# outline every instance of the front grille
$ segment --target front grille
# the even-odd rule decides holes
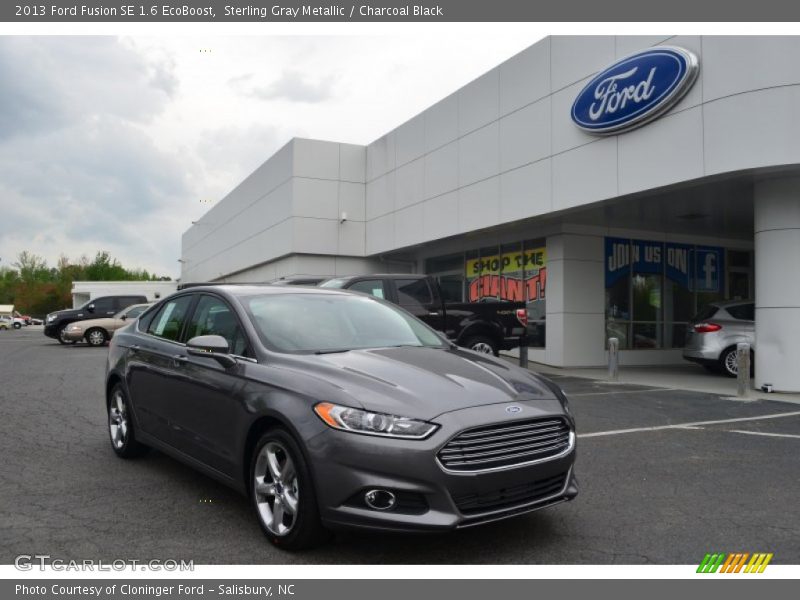
[[[563,417],[551,417],[484,426],[466,430],[449,441],[437,455],[440,462],[446,470],[467,472],[509,467],[555,456],[567,449],[570,444],[570,427]]]
[[[527,505],[547,498],[559,493],[564,487],[567,474],[564,473],[544,479],[499,489],[494,491],[478,494],[465,494],[452,497],[458,509],[463,515],[468,516],[489,512],[508,510]]]

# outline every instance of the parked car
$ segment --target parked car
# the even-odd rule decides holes
[[[12,328],[13,328],[13,322],[12,322],[10,317],[2,316],[0,316],[0,330],[8,330]]]
[[[579,492],[574,478],[575,426],[564,392],[549,380],[501,360],[458,347],[404,310],[376,298],[329,288],[264,286],[195,287],[172,295],[144,313],[134,325],[120,329],[110,342],[106,374],[108,428],[113,451],[122,458],[132,458],[153,447],[248,495],[262,530],[275,545],[288,549],[308,547],[323,539],[328,528],[353,527],[384,531],[442,531],[504,519],[573,499]]]
[[[525,302],[502,302],[491,299],[473,303],[463,303],[445,302],[439,284],[435,278],[424,275],[402,274],[360,275],[331,279],[319,285],[324,288],[346,289],[366,293],[399,305],[435,329],[442,332],[458,345],[483,353],[498,355],[499,351],[518,347],[527,327],[527,310]]]
[[[5,326],[2,328],[7,329],[11,328],[16,329],[21,329],[26,324],[22,318],[15,316],[5,316],[0,316],[0,319]]]
[[[686,360],[701,364],[711,371],[721,372],[730,377],[736,377],[738,373],[736,354],[738,342],[750,343],[751,353],[751,371],[754,364],[755,340],[754,301],[732,301],[723,303],[712,303],[702,309],[689,323],[683,355]]]
[[[74,344],[78,340],[66,339],[66,326],[78,321],[100,318],[111,317],[120,311],[134,304],[147,303],[147,298],[143,295],[127,295],[123,296],[109,296],[101,297],[91,300],[78,309],[68,309],[54,312],[47,315],[45,321],[44,334],[59,341],[63,344]]]
[[[146,310],[152,304],[137,304],[130,306],[109,318],[92,319],[75,322],[67,326],[64,337],[67,341],[78,341],[85,340],[90,346],[103,346],[111,339],[115,331],[128,324]]]
[[[28,315],[23,315],[18,312],[19,311],[14,311],[13,317],[20,319],[22,324],[26,326],[31,324],[31,317]]]

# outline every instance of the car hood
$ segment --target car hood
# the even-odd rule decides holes
[[[365,350],[355,350],[339,353],[293,357],[283,368],[290,368],[328,384],[333,388],[330,402],[342,397],[353,399],[369,410],[427,420],[447,412],[488,404],[544,400],[551,401],[557,398],[554,393],[538,376],[497,359],[460,349],[446,349],[415,347],[401,347]]]

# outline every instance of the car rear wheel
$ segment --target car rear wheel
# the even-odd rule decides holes
[[[738,375],[737,352],[737,347],[731,347],[724,352],[720,358],[719,368],[727,377],[736,378]],[[753,376],[754,372],[754,354],[751,350],[750,357],[750,375]]]
[[[14,322],[13,325],[14,328],[17,329],[21,329],[21,325],[22,326],[19,322]]]
[[[66,333],[67,325],[63,325],[58,331],[58,336],[57,338],[60,343],[65,345],[70,344],[75,344],[78,340],[70,340],[66,338]]]
[[[271,428],[262,435],[256,445],[252,456],[250,474],[250,493],[255,511],[262,530],[274,545],[289,550],[299,550],[313,546],[324,540],[327,534],[320,521],[318,506],[310,473],[299,447],[293,437],[283,428]]]
[[[466,341],[463,346],[477,352],[497,356],[499,352],[496,342],[490,338],[483,336],[473,336]]]
[[[103,346],[107,342],[108,338],[107,334],[104,330],[99,328],[94,328],[96,329],[91,329],[86,333],[85,338],[88,344],[92,346]]]
[[[117,455],[122,458],[133,458],[143,455],[148,451],[148,447],[140,443],[136,439],[127,396],[121,384],[117,384],[113,389],[108,400],[108,416],[109,432],[112,448]]]

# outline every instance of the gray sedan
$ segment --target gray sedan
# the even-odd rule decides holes
[[[388,531],[434,531],[468,527],[515,516],[573,499],[578,492],[573,470],[575,455],[575,426],[564,393],[551,381],[490,356],[458,348],[409,313],[380,299],[333,289],[267,286],[217,286],[189,288],[165,299],[115,334],[110,343],[106,382],[108,426],[112,448],[121,458],[133,458],[154,447],[248,495],[262,530],[275,545],[292,550],[318,543],[330,528],[349,527]]]
[[[741,342],[749,343],[751,348],[751,368],[754,363],[753,356],[755,346],[754,301],[734,301],[723,303],[713,303],[701,310],[688,326],[687,335],[683,356],[687,360],[703,364],[708,370],[721,372],[730,377],[736,377],[738,372],[736,357],[737,344]]]

